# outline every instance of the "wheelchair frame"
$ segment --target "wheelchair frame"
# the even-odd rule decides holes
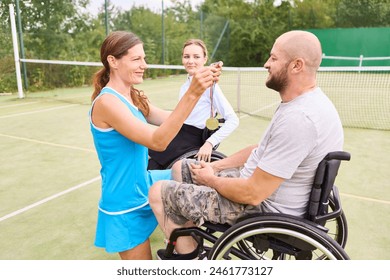
[[[342,260],[350,259],[344,249],[347,239],[347,221],[341,206],[338,190],[334,183],[342,160],[350,161],[350,154],[344,151],[330,152],[319,164],[317,168],[309,201],[307,214],[304,218],[278,213],[262,213],[245,217],[232,226],[228,225],[214,224],[207,222],[200,227],[174,229],[169,239],[164,254],[164,258],[169,260],[172,256],[177,239],[181,236],[192,236],[199,245],[197,249],[201,251],[206,250],[208,259],[239,259],[246,260],[261,259],[276,259],[280,260],[293,259],[310,259],[321,260],[332,259]]]

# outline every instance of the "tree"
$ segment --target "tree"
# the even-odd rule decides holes
[[[161,40],[162,42],[161,33],[161,15],[154,14],[150,9],[143,7],[134,7],[128,11],[120,11],[117,15],[113,20],[113,26],[115,26],[114,30],[123,30],[132,32],[136,34],[144,43],[146,56],[148,63],[155,64],[160,63],[161,59],[161,53],[162,49]]]
[[[342,27],[346,28],[351,27],[381,27],[390,26],[390,0],[359,0],[351,1],[345,0],[341,0],[337,7],[337,12],[336,16],[334,20],[337,24],[337,27]]]
[[[334,28],[341,27],[367,27],[390,26],[390,0],[282,0],[277,7],[274,0],[206,0],[194,10],[190,0],[173,0],[173,5],[164,11],[164,19],[159,13],[155,13],[145,7],[133,7],[128,11],[121,10],[114,6],[115,1],[108,1],[109,30],[126,30],[134,32],[143,40],[148,63],[155,64],[161,63],[164,50],[164,64],[181,64],[181,54],[183,43],[190,38],[199,38],[204,40],[208,47],[209,56],[214,55],[213,61],[223,60],[226,66],[262,66],[267,59],[274,40],[282,33],[292,29]],[[19,0],[20,5],[23,39],[27,58],[33,58],[59,60],[100,61],[100,46],[106,35],[105,20],[105,8],[103,4],[97,15],[89,13],[86,8],[90,0],[65,0],[61,1],[47,0]],[[73,66],[64,66],[40,64],[28,64],[28,75],[30,90],[62,86],[73,86],[89,83],[93,68]],[[0,8],[0,91],[13,91],[16,87],[8,5],[17,0],[1,0]],[[156,71],[149,75],[169,74]],[[164,41],[162,34],[162,20],[164,20]]]
[[[87,34],[91,31],[90,27],[93,20],[85,12],[89,0],[42,1],[37,0],[20,1],[21,27],[23,38],[25,54],[27,58],[41,59],[68,60],[84,59],[91,54],[96,60],[96,45],[94,45],[92,51],[88,50],[87,39],[77,36],[81,33]],[[30,90],[37,88],[41,89],[55,87],[59,87],[65,85],[72,86],[85,84],[86,76],[90,76],[89,70],[74,66],[74,67],[67,66],[40,64],[28,64],[27,71],[29,82]],[[14,1],[6,0],[0,4],[4,5]],[[75,40],[82,39],[83,43]]]
[[[213,16],[217,15],[229,20],[229,47],[227,60],[231,66],[258,66],[263,64],[266,60],[273,42],[275,38],[288,28],[288,20],[286,20],[288,11],[286,8],[289,4],[285,3],[278,7],[274,6],[272,1],[267,0],[259,1],[221,0],[206,0],[201,8],[207,12],[213,11]]]
[[[289,16],[291,22],[290,29],[304,29],[325,28],[329,28],[334,27],[334,18],[339,0],[330,0],[326,1],[318,0],[307,0],[303,1],[294,1],[293,4],[294,7],[291,7]]]
[[[15,91],[16,87],[15,72],[15,66],[14,62],[12,41],[10,21],[9,18],[9,1],[2,1],[0,4],[0,67],[0,93],[5,92],[10,92]]]

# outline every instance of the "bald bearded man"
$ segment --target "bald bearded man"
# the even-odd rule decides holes
[[[173,174],[176,181],[159,181],[152,186],[149,193],[150,204],[164,233],[168,238],[174,228],[200,225],[205,222],[234,224],[238,218],[250,214],[264,212],[284,213],[301,217],[305,215],[315,172],[319,162],[330,152],[342,150],[344,141],[342,125],[338,114],[333,104],[317,85],[316,74],[322,60],[322,51],[320,42],[314,34],[304,31],[290,31],[277,38],[272,48],[269,58],[264,66],[268,71],[266,86],[280,93],[281,102],[260,142],[256,145],[248,147],[222,160],[209,163],[185,160],[174,166]],[[175,248],[179,256],[194,251],[196,244],[191,237],[180,237]]]

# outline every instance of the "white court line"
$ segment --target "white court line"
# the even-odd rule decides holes
[[[257,113],[272,107],[278,104],[280,104],[280,101],[278,101],[273,103],[272,103],[266,106],[264,106],[252,112],[248,113],[243,113],[242,112],[243,116],[240,116],[240,120],[241,118],[245,118],[253,115]]]
[[[339,194],[342,196],[344,196],[358,199],[366,201],[377,202],[375,203],[389,204],[390,206],[390,201],[383,200],[371,198],[358,196],[357,195],[342,193]]]
[[[49,142],[42,141],[28,138],[21,137],[9,135],[4,134],[0,133],[0,137],[6,137],[18,140],[26,141],[35,143],[47,145],[64,148],[68,148],[71,149],[84,151],[91,152],[95,153],[95,150],[84,148],[77,147],[73,146],[66,145],[53,143]]]
[[[55,107],[41,110],[36,111],[22,112],[24,113],[13,114],[2,116],[0,116],[0,120],[1,119],[7,118],[20,116],[27,115],[37,113],[45,112],[54,110],[66,108],[76,106],[81,106],[78,104],[74,104],[70,105],[67,105]]]
[[[23,208],[6,215],[0,218],[0,222],[20,214],[38,206],[39,206],[54,199],[64,195],[80,188],[86,186],[95,182],[101,179],[101,177],[99,176],[92,179],[63,191],[48,197],[37,202],[29,205]]]
[[[0,108],[3,108],[14,107],[28,105],[38,103],[40,102],[28,102],[26,103],[21,103],[9,105],[0,106]]]

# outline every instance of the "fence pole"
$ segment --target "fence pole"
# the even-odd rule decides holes
[[[241,72],[240,68],[238,68],[237,73],[237,109],[239,115],[241,111]]]
[[[23,73],[23,77],[24,85],[25,89],[28,90],[28,84],[27,69],[27,65],[23,61],[23,59],[27,58],[25,56],[24,46],[23,37],[22,25],[20,13],[20,9],[19,0],[17,0],[16,3],[16,13],[17,23],[17,27],[19,31],[19,35],[20,53],[21,59],[22,57],[21,64],[22,68],[21,69]]]
[[[224,27],[221,33],[217,43],[216,46],[215,46],[210,58],[209,60],[211,63],[217,50],[224,34],[229,24],[229,20],[228,19],[225,23]]]
[[[16,27],[15,18],[14,6],[11,4],[9,4],[10,15],[11,25],[12,37],[14,53],[15,67],[17,82],[18,94],[19,98],[24,98],[21,76],[20,63],[19,52],[18,48],[17,35]]]

